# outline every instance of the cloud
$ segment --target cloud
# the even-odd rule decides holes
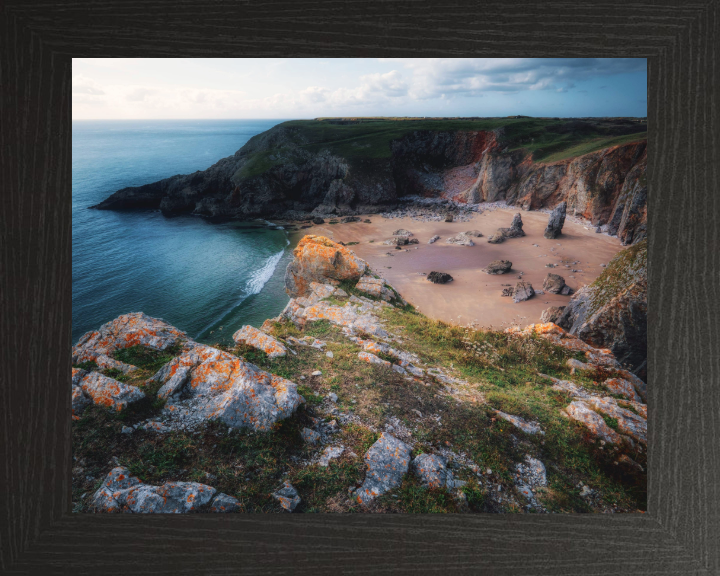
[[[399,63],[412,72],[409,93],[412,98],[419,100],[453,96],[477,96],[485,92],[499,92],[512,93],[530,90],[553,90],[557,92],[565,92],[575,86],[575,82],[601,76],[646,70],[646,59],[602,59],[568,58],[544,59],[522,58],[496,59],[476,58],[458,59],[384,59]]]
[[[106,93],[91,79],[81,75],[72,76],[72,94],[85,94],[95,96],[103,95]]]

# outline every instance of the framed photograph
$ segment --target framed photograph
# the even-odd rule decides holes
[[[717,344],[712,325],[717,173],[717,4],[692,5],[483,6],[459,5],[443,9],[447,24],[401,5],[347,5],[341,13],[309,5],[185,6],[148,5],[149,18],[109,3],[89,7],[42,8],[10,3],[2,7],[2,172],[9,199],[3,218],[3,317],[7,342],[3,374],[4,502],[0,562],[6,573],[342,573],[371,572],[541,574],[710,574],[719,571],[716,489]]]

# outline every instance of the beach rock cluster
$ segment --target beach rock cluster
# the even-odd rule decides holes
[[[525,236],[525,232],[523,230],[523,225],[520,213],[516,213],[512,222],[510,228],[499,228],[496,233],[491,236],[488,240],[489,243],[494,244],[502,243],[507,239]]]
[[[515,286],[512,294],[514,303],[516,303],[527,300],[534,296],[535,292],[533,288],[531,283],[523,281],[519,281]]]

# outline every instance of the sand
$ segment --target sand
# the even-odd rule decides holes
[[[418,309],[429,317],[460,325],[499,329],[514,325],[523,325],[538,322],[542,311],[551,306],[565,306],[571,297],[546,293],[515,304],[511,297],[502,297],[503,284],[515,286],[522,271],[522,280],[530,282],[536,291],[541,290],[544,278],[550,272],[563,276],[567,285],[575,290],[593,281],[622,246],[618,239],[595,231],[589,223],[566,220],[561,237],[555,240],[544,239],[543,234],[549,214],[535,211],[521,213],[526,237],[508,239],[502,244],[489,244],[486,239],[500,227],[509,227],[516,209],[499,208],[474,215],[469,222],[420,222],[409,217],[388,219],[376,214],[367,216],[373,223],[326,224],[315,226],[302,232],[324,235],[336,241],[360,243],[350,247]],[[401,228],[411,231],[421,244],[405,246],[401,251],[382,243],[392,237],[392,232]],[[483,237],[473,239],[476,244],[471,247],[446,244],[446,238],[474,228],[482,232]],[[489,262],[500,259],[509,260],[513,263],[511,272],[501,275],[489,275],[481,271]],[[424,276],[432,271],[446,272],[453,276],[454,281],[444,285],[435,285]],[[426,244],[434,234],[442,238],[431,245]],[[558,266],[551,269],[545,266],[552,262]]]

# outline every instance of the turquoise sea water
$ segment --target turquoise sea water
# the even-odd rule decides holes
[[[162,318],[204,343],[230,342],[232,333],[244,324],[260,325],[265,319],[277,315],[288,301],[283,288],[284,271],[291,254],[288,233],[260,221],[214,224],[195,216],[164,217],[158,210],[115,212],[86,209],[120,188],[144,184],[177,174],[206,169],[218,160],[234,153],[251,137],[272,127],[281,120],[223,120],[167,121],[75,121],[72,125],[72,257],[73,343],[83,334],[124,313],[142,311],[151,316]]]

